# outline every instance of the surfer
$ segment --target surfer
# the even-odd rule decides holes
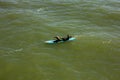
[[[63,38],[65,37],[61,38],[60,36],[53,37],[57,39],[53,42],[57,42],[56,43],[60,41],[65,41],[69,40],[69,38],[73,37],[69,35],[66,36],[68,37]]]

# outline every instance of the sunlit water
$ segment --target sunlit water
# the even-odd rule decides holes
[[[119,80],[120,78],[120,0],[0,0],[0,80]],[[70,42],[61,43],[57,44],[45,44],[44,41],[54,39],[53,37],[57,35],[61,36],[65,36],[69,34],[73,36],[77,39]]]

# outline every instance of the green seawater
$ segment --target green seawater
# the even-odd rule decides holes
[[[120,0],[0,0],[0,80],[119,80],[120,78]],[[70,42],[61,43],[57,44],[45,44],[44,41],[54,39],[53,37],[58,35],[61,36],[65,36],[69,34],[73,36],[77,39]]]

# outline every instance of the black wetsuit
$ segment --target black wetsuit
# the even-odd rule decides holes
[[[65,41],[70,40],[68,39],[72,37],[68,35],[67,36],[66,38],[61,38],[61,39],[58,37],[54,37],[58,40],[53,41],[56,43],[60,41]]]

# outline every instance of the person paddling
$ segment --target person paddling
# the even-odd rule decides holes
[[[68,37],[63,38],[65,37],[61,38],[60,36],[53,37],[57,39],[53,42],[57,42],[56,43],[61,41],[65,41],[69,40],[69,38],[73,37],[69,35],[66,36]]]

